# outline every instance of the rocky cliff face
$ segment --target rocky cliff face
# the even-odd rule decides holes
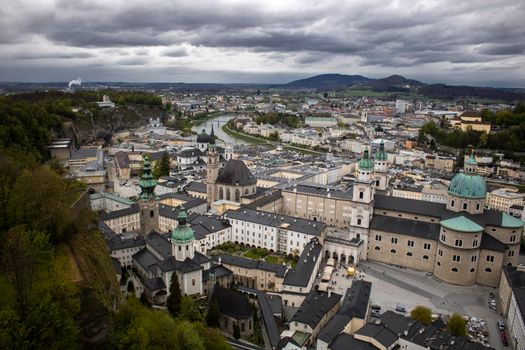
[[[104,139],[105,135],[112,134],[116,132],[148,125],[149,118],[160,118],[164,120],[168,117],[168,113],[163,109],[157,106],[144,105],[126,104],[127,105],[118,106],[112,109],[98,109],[84,110],[79,112],[79,117],[71,123],[64,123],[64,136],[74,138],[78,144],[83,144],[98,140]]]

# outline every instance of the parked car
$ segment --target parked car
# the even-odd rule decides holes
[[[497,320],[498,327],[500,330],[504,330],[505,328],[504,322],[500,320]]]
[[[405,307],[401,305],[397,305],[395,309],[395,311],[402,313],[406,313],[406,309]]]
[[[377,318],[381,316],[381,314],[380,310],[376,310],[372,309],[371,312],[371,316],[373,317],[377,317]]]

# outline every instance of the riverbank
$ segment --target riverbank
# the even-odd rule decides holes
[[[252,136],[247,134],[234,131],[229,128],[228,128],[227,124],[224,124],[221,128],[224,132],[231,136],[236,138],[241,139],[251,144],[260,145],[266,144],[273,147],[268,141],[263,139]]]
[[[225,124],[221,128],[224,132],[229,134],[230,136],[242,139],[253,144],[259,144],[257,145],[266,144],[272,146],[272,148],[276,148],[275,147],[274,143],[270,143],[268,140],[236,131],[232,130]],[[282,148],[287,150],[299,152],[306,154],[315,155],[324,155],[326,153],[306,148],[298,147],[297,146],[280,144]]]

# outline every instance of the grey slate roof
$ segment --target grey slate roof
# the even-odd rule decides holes
[[[129,238],[123,239],[122,236],[118,235],[113,235],[110,239],[106,241],[111,251],[115,251],[116,250],[132,248],[144,246],[145,248],[145,242],[143,237],[142,236],[138,236],[133,238]]]
[[[513,287],[518,287],[525,288],[525,271],[517,270],[519,269],[515,266],[511,266],[513,267],[504,267],[503,270],[508,281],[510,286]]]
[[[506,250],[507,246],[503,243],[498,240],[487,233],[483,231],[482,235],[480,247],[482,249],[503,252]]]
[[[175,270],[180,271],[183,273],[188,273],[188,272],[200,270],[201,268],[200,264],[189,258],[187,258],[183,261],[178,261],[172,256],[158,263],[159,268],[163,271],[173,271]]]
[[[283,198],[282,194],[280,190],[279,190],[267,195],[266,195],[249,204],[246,205],[246,208],[255,209],[257,209],[267,205],[270,203],[280,200]]]
[[[207,193],[207,186],[205,183],[193,181],[188,184],[189,185],[185,188],[187,192],[188,191],[196,192]]]
[[[354,336],[344,333],[340,333],[328,347],[331,350],[379,350],[371,344],[358,339],[355,339]]]
[[[192,148],[188,149],[185,149],[178,153],[177,155],[180,157],[196,157],[201,156],[203,155],[202,151],[197,148]]]
[[[159,215],[165,217],[177,220],[179,211],[180,211],[180,206],[175,207],[163,204],[159,204]],[[198,205],[202,205],[200,198],[198,201],[194,201],[188,202],[183,205],[188,212],[188,221],[190,221],[198,215],[197,213],[191,211],[191,208],[193,208]]]
[[[286,285],[290,285],[302,287],[307,287],[309,281],[311,276],[315,273],[314,269],[317,261],[321,258],[322,247],[320,243],[315,239],[314,239],[308,243],[303,250],[295,268],[289,271],[286,275],[283,282]]]
[[[259,293],[257,297],[263,320],[267,333],[269,337],[270,343],[272,347],[276,347],[280,340],[280,333],[275,319],[272,310],[271,304],[270,297],[263,293]]]
[[[370,298],[372,283],[367,281],[361,280],[354,280],[351,287],[346,291],[339,314],[343,314],[352,317],[350,318],[357,317],[355,318],[365,319],[368,306]]]
[[[150,232],[145,238],[146,244],[159,253],[164,259],[172,256],[172,246],[170,242],[160,234],[154,231]]]
[[[286,267],[282,265],[269,263],[265,261],[252,259],[224,254],[220,255],[221,262],[228,265],[232,265],[241,267],[249,269],[257,269],[275,273],[277,277],[284,277],[286,271]]]
[[[388,328],[384,324],[376,325],[378,324],[367,323],[356,332],[355,334],[369,337],[373,338],[388,349],[391,346],[398,340],[398,336],[394,332]]]
[[[339,314],[337,314],[329,321],[319,334],[318,339],[320,339],[328,344],[332,342],[334,338],[335,338],[343,331],[346,326],[352,319],[350,316]]]
[[[326,196],[330,193],[330,197],[342,199],[351,200],[352,198],[352,192],[344,191],[332,188],[333,187],[327,186],[310,184],[306,183],[302,183],[288,187],[283,191],[292,192],[296,189],[297,193],[302,193],[321,196]]]
[[[131,207],[118,210],[109,212],[110,213],[105,213],[105,212],[100,214],[100,220],[106,221],[107,220],[121,217],[134,214],[139,213],[140,210],[138,205],[134,203]]]
[[[308,325],[313,329],[315,329],[323,317],[339,303],[341,299],[341,295],[333,293],[329,296],[330,293],[318,291],[313,289],[305,298],[302,304],[290,320],[290,322],[297,322]]]
[[[232,271],[222,265],[212,265],[209,270],[204,270],[202,273],[202,279],[203,283],[206,283],[209,279],[209,275],[212,270],[215,274],[216,278],[224,277],[225,276],[232,275],[233,273]]]
[[[137,262],[142,268],[146,270],[151,271],[150,267],[151,268],[158,264],[160,261],[156,256],[147,249],[143,249],[136,253],[132,256],[133,260]]]
[[[144,283],[145,287],[151,291],[155,291],[159,290],[166,289],[166,286],[163,279],[159,277],[156,277],[156,278],[145,280]]]
[[[433,240],[438,240],[440,229],[440,225],[438,224],[420,221],[379,215],[374,215],[370,227],[372,229],[387,232],[391,232],[403,235],[415,236],[416,237]]]
[[[427,201],[416,200],[376,194],[374,202],[374,212],[383,209],[411,213],[429,216],[439,218],[445,210],[445,204],[429,202]]]
[[[321,222],[311,220],[303,219],[285,215],[245,208],[241,208],[234,210],[229,210],[223,214],[225,218],[233,219],[279,228],[284,228],[287,230],[316,236],[320,235],[327,225]]]
[[[223,288],[218,285],[215,285],[212,292],[211,301],[217,300],[219,307],[221,313],[231,316],[237,319],[251,319],[254,314],[254,310],[250,303],[245,296],[230,289]]]
[[[256,179],[247,167],[243,161],[236,159],[231,159],[226,162],[224,167],[220,169],[219,174],[217,178],[216,183],[221,184],[234,185],[245,186],[250,185],[254,185],[258,182]]]

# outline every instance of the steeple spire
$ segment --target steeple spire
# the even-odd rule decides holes
[[[151,164],[149,156],[147,154],[143,156],[143,173],[140,181],[139,182],[139,187],[141,188],[141,192],[138,199],[145,201],[151,200],[155,198],[154,191],[156,186],[156,182],[153,178],[151,171]]]
[[[211,144],[215,144],[215,140],[214,127],[212,122],[212,124],[210,136],[211,141],[210,142]]]

